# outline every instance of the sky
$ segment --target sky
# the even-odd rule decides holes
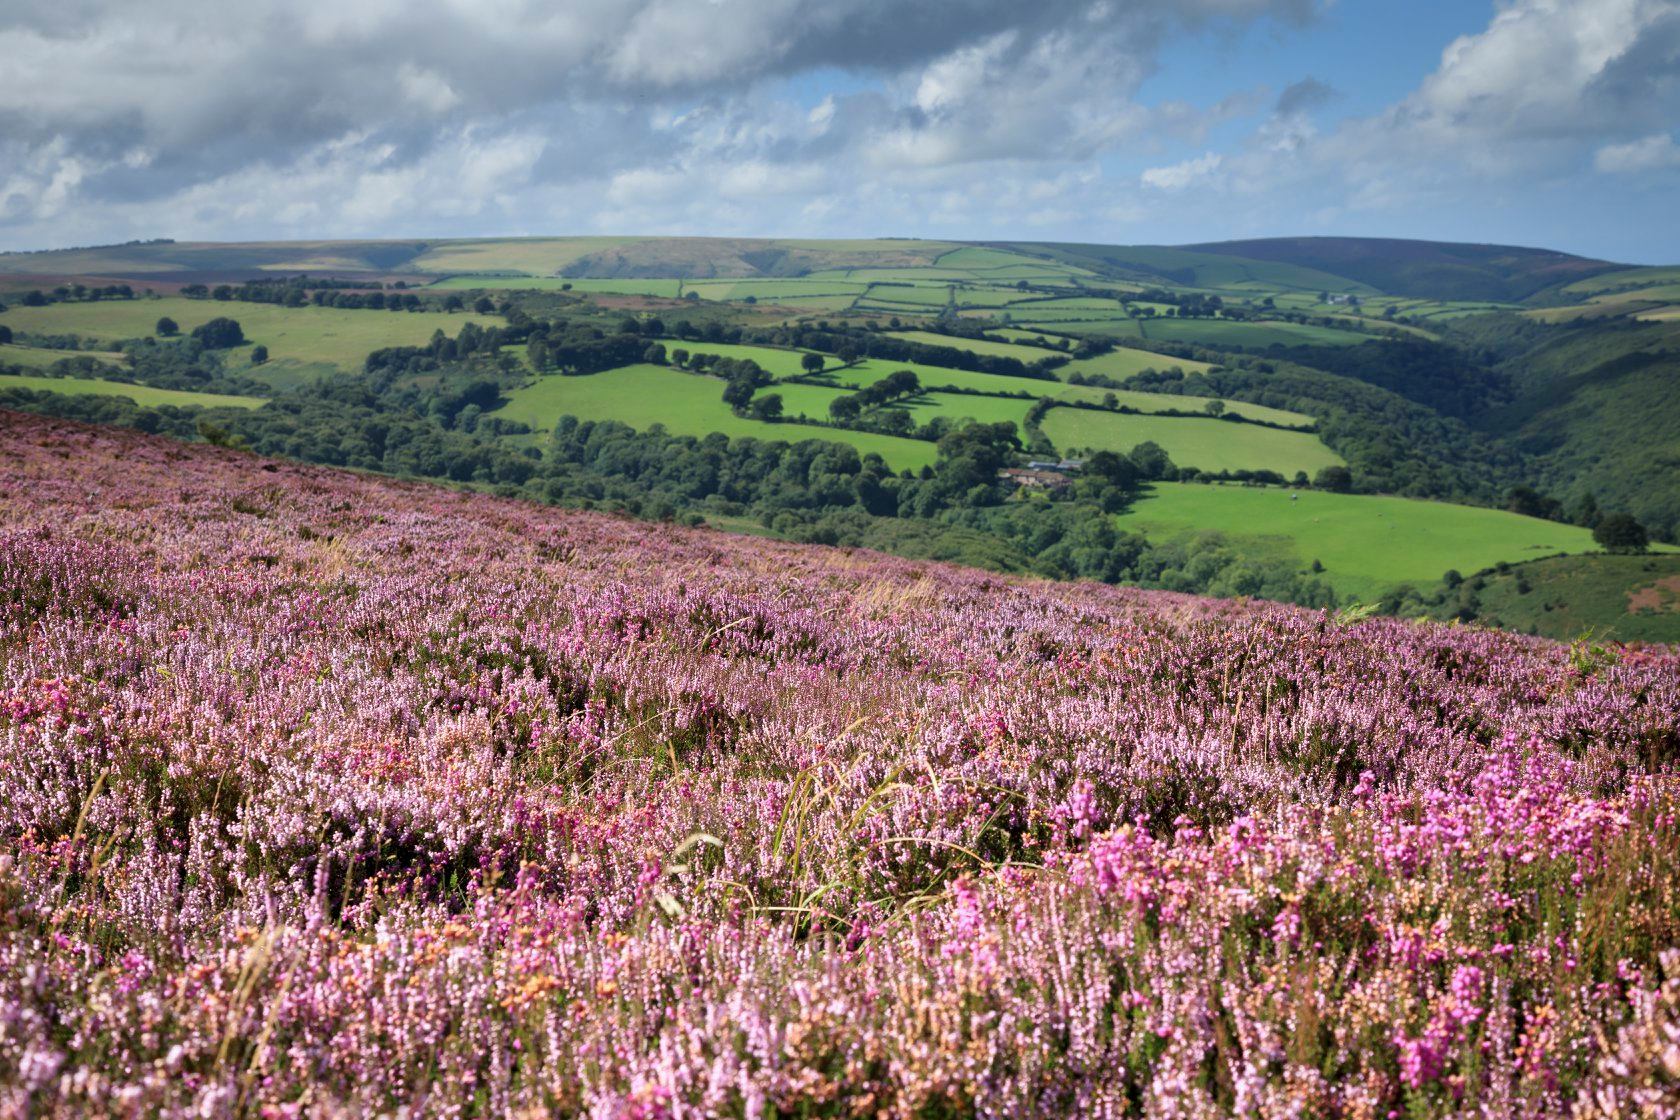
[[[1361,235],[1537,245],[1636,264],[1680,261],[1680,0],[597,0],[0,0],[0,249],[48,248],[139,239],[234,240],[604,234],[1011,239],[1167,244],[1285,235]]]

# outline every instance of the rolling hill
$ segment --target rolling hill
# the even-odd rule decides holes
[[[1263,261],[1322,272],[1349,279],[1393,295],[1462,300],[1521,300],[1549,287],[1564,285],[1627,267],[1550,250],[1505,246],[1357,237],[1300,237],[1232,241],[1186,246],[1201,253]]]

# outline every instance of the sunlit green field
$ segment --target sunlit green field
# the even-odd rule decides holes
[[[815,439],[851,444],[863,453],[877,452],[894,470],[917,469],[934,461],[936,448],[931,442],[792,423],[769,423],[736,416],[722,400],[723,381],[653,365],[636,365],[589,376],[545,376],[509,394],[509,401],[494,415],[528,424],[537,431],[548,431],[559,416],[569,414],[584,419],[620,421],[640,431],[661,423],[670,433],[701,436],[718,431],[733,438],[744,437],[792,442]]]
[[[0,365],[20,366],[33,369],[47,369],[62,360],[73,358],[93,358],[108,364],[121,364],[125,359],[120,352],[60,350],[11,344],[0,344]]]
[[[689,341],[667,338],[660,341],[666,347],[668,355],[679,349],[686,350],[691,354],[708,354],[736,360],[752,360],[774,378],[797,377],[804,372],[802,362],[807,351],[755,345]],[[840,363],[833,355],[823,355],[828,367],[832,369]]]
[[[78,396],[110,396],[126,398],[144,407],[218,407],[257,408],[267,403],[261,398],[246,396],[163,389],[100,379],[84,378],[57,378],[40,376],[0,374],[0,389],[26,389]]]
[[[1176,465],[1208,471],[1273,470],[1287,477],[1304,470],[1309,474],[1343,461],[1314,435],[1222,420],[1123,414],[1089,409],[1055,408],[1042,421],[1043,432],[1063,454],[1101,450],[1128,451],[1140,443],[1153,442],[1163,447]]]
[[[1468,574],[1503,561],[1512,563],[1564,552],[1583,552],[1597,549],[1588,530],[1497,510],[1394,497],[1338,494],[1292,488],[1161,483],[1120,518],[1121,526],[1161,539],[1182,533],[1214,531],[1287,550],[1306,568],[1315,558],[1325,566],[1323,577],[1341,594],[1368,599],[1401,582],[1432,587],[1449,568]]]
[[[1117,405],[1146,413],[1177,412],[1202,412],[1212,398],[1128,390],[1108,390],[1097,386],[1063,386],[1054,395],[1054,399],[1102,404],[1112,394]],[[1225,400],[1225,412],[1264,422],[1295,427],[1310,427],[1314,420],[1305,414],[1262,406],[1242,401]]]
[[[1056,369],[1057,376],[1067,381],[1074,373],[1100,374],[1119,379],[1123,379],[1147,370],[1163,371],[1178,368],[1186,373],[1203,372],[1214,367],[1205,362],[1154,353],[1150,351],[1118,346],[1108,353],[1087,359],[1075,359]]]
[[[980,339],[959,338],[930,332],[915,331],[890,332],[893,337],[925,345],[956,348],[977,354],[1018,359],[1029,364],[1050,356],[1049,352],[1039,348],[1012,343]]]
[[[44,334],[73,334],[106,341],[152,336],[159,317],[173,318],[183,334],[212,319],[225,316],[239,322],[249,343],[267,345],[272,358],[333,365],[348,371],[360,371],[369,352],[386,347],[425,344],[437,329],[454,336],[468,320],[488,327],[502,322],[495,317],[437,312],[398,312],[311,307],[287,308],[271,304],[172,298],[60,303],[39,307],[13,306],[0,315],[0,321],[17,332]],[[240,351],[233,351],[229,361],[237,365]]]
[[[1194,343],[1211,347],[1225,346],[1263,348],[1276,344],[1287,346],[1318,345],[1356,345],[1369,340],[1371,336],[1354,332],[1286,322],[1245,322],[1214,319],[1175,319],[1157,318],[1139,322],[1143,338]]]

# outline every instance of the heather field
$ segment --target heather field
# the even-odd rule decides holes
[[[0,1114],[7,1116],[696,1116],[1562,1118],[1674,1117],[1680,1096],[1680,656],[1671,649],[1557,644],[1505,634],[1086,585],[1018,581],[969,570],[574,513],[0,412]]]

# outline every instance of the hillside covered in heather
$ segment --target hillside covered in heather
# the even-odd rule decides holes
[[[1018,580],[966,569],[551,509],[13,413],[0,416],[0,1115],[588,1115],[599,1116],[1673,1117],[1680,1094],[1680,655],[1097,585]]]

